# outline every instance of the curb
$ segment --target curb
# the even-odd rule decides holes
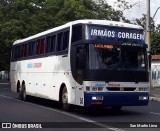
[[[150,97],[150,100],[153,101],[160,101],[160,98],[156,97]]]

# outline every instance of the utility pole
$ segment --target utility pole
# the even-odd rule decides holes
[[[148,46],[149,60],[150,61],[149,64],[149,74],[150,88],[152,87],[152,83],[151,68],[151,31],[150,16],[150,0],[147,0],[147,8],[146,23],[146,43]]]
[[[150,27],[151,29],[150,20],[150,0],[147,0],[147,9],[146,22],[146,43],[148,46],[148,52],[151,53],[150,50],[151,52],[151,32],[150,34],[151,30]]]

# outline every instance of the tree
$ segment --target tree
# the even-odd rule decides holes
[[[136,24],[137,24],[143,27],[145,31],[146,29],[146,14],[143,14],[141,18],[139,19],[137,19],[135,20]],[[155,31],[155,23],[152,17],[150,17],[151,25],[151,29],[150,27],[151,31]]]
[[[120,21],[120,20],[127,21],[124,17],[122,11],[116,10],[114,9],[102,0],[98,0],[102,3],[97,4],[95,1],[89,0],[1,0],[0,3],[0,55],[1,53],[0,62],[0,70],[9,70],[9,64],[10,58],[11,46],[15,40],[25,38],[43,31],[47,30],[56,26],[61,25],[70,21],[72,21],[80,19],[102,19]]]
[[[160,54],[160,25],[157,25],[154,31],[154,32],[151,33],[151,42],[152,40],[151,45],[152,55],[155,55]]]

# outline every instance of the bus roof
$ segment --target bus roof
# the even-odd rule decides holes
[[[87,19],[83,20],[79,20],[73,21],[57,27],[53,28],[43,32],[37,34],[23,39],[17,40],[13,43],[13,45],[26,42],[33,39],[38,38],[40,37],[51,33],[62,29],[65,28],[69,27],[76,24],[86,24],[101,25],[108,25],[118,27],[125,27],[139,29],[144,29],[141,26],[127,23],[119,22],[115,21],[103,20],[96,20],[90,19]]]

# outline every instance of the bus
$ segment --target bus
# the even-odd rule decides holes
[[[64,110],[69,110],[72,105],[76,105],[81,107],[88,108],[92,107],[96,108],[110,107],[114,109],[119,109],[124,106],[143,106],[148,105],[149,99],[149,70],[147,52],[147,46],[144,40],[144,31],[141,26],[120,22],[104,20],[93,20],[88,19],[86,20],[76,20],[32,36],[24,39],[18,40],[13,43],[11,57],[10,72],[11,90],[18,93],[21,100],[26,100],[27,96],[33,96],[60,102]]]

